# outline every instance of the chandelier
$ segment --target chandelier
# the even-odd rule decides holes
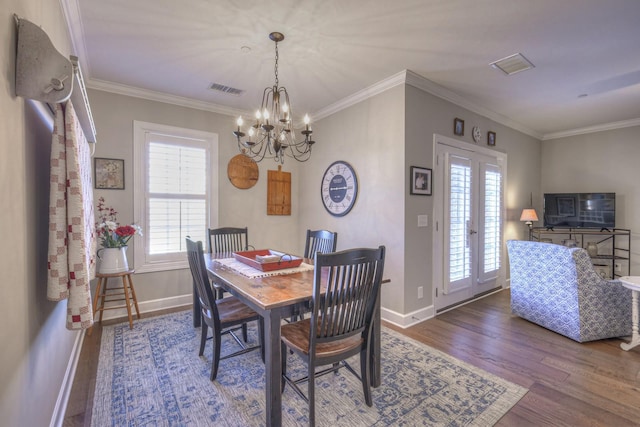
[[[233,132],[237,139],[238,147],[241,153],[259,162],[265,158],[272,158],[283,165],[285,155],[301,162],[307,161],[310,157],[312,145],[316,142],[311,139],[312,131],[309,125],[309,115],[304,116],[304,129],[300,132],[304,136],[304,140],[297,142],[292,123],[292,117],[293,113],[288,93],[285,87],[280,87],[278,77],[278,42],[284,41],[284,34],[277,32],[273,32],[268,36],[275,44],[275,82],[273,86],[265,88],[260,108],[255,115],[255,122],[249,126],[246,133],[241,130],[244,122],[242,116],[237,119],[237,130]]]

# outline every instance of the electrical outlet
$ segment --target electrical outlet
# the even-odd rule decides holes
[[[423,287],[421,286],[419,287],[418,288],[418,299],[422,299],[423,297]]]
[[[614,268],[616,272],[621,272],[622,268],[621,263],[615,263]]]

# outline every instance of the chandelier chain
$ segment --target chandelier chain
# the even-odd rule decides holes
[[[278,42],[275,42],[275,65],[274,69],[275,77],[275,86],[278,87],[279,87],[278,73],[278,61],[279,57],[278,50]]]

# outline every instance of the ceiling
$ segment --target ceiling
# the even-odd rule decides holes
[[[296,117],[308,112],[313,120],[344,99],[408,70],[428,80],[427,87],[469,109],[542,139],[595,130],[640,124],[640,0],[287,0],[62,0],[64,12],[71,30],[75,53],[80,57],[84,77],[90,87],[193,102],[226,112],[256,111],[265,87],[274,85],[274,43],[267,37],[272,30],[284,33],[286,39],[279,44],[279,83],[288,89]],[[522,53],[536,68],[508,76],[488,64],[518,52]],[[240,96],[209,90],[211,82],[244,90]]]

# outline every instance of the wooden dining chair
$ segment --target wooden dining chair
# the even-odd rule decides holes
[[[249,246],[248,241],[248,227],[241,228],[233,227],[223,227],[214,229],[210,228],[209,227],[208,232],[209,253],[229,253],[248,250]],[[223,287],[214,282],[213,286],[216,292],[216,298],[222,298],[224,293]]]
[[[282,363],[282,389],[288,383],[309,405],[309,426],[315,426],[315,378],[337,370],[344,367],[361,380],[366,404],[372,407],[370,368],[371,341],[373,330],[373,317],[382,280],[385,256],[385,247],[381,246],[377,249],[353,249],[327,254],[317,253],[315,258],[313,294],[310,318],[293,323],[286,324],[281,327]],[[299,379],[291,379],[286,372],[288,348],[300,356],[307,363],[307,375]],[[360,353],[360,375],[344,360]],[[297,384],[303,382],[308,382],[306,397]],[[316,367],[332,365],[316,373]]]
[[[328,253],[336,251],[338,233],[325,230],[316,230],[314,231],[307,229],[306,240],[304,254],[304,258],[314,259],[316,252]]]
[[[213,353],[210,379],[215,381],[220,360],[240,355],[260,348],[264,359],[263,338],[263,320],[256,312],[233,296],[218,299],[214,298],[213,291],[209,281],[205,263],[202,242],[193,240],[187,236],[186,241],[189,265],[197,292],[201,309],[201,337],[199,355],[203,355],[206,342],[208,338],[208,328],[212,330]],[[221,339],[224,334],[230,334],[239,345],[241,349],[233,353],[221,356]],[[252,321],[258,321],[258,333],[259,345],[246,347],[247,335],[246,325]],[[242,328],[244,343],[233,332]]]
[[[338,233],[325,230],[317,230],[313,231],[308,228],[306,235],[304,258],[314,259],[316,252],[328,253],[335,252],[337,245],[337,239]],[[309,302],[305,302],[297,305],[294,309],[294,313],[288,321],[293,322],[303,319],[305,314],[309,312]]]

